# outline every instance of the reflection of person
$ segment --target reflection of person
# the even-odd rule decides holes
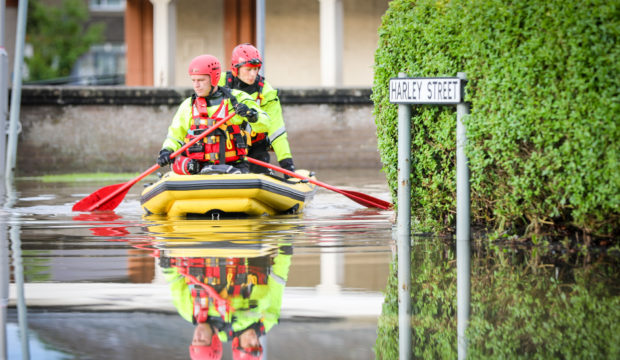
[[[225,318],[229,309],[229,302],[224,299],[210,286],[202,282],[201,276],[197,277],[191,274],[195,272],[191,262],[183,262],[188,258],[182,258],[170,268],[170,258],[166,263],[162,260],[161,265],[164,269],[164,274],[170,285],[173,296],[173,302],[179,313],[186,320],[196,325],[189,350],[191,359],[220,359],[222,354],[222,344],[218,334],[219,330],[218,326],[225,322]]]
[[[196,325],[190,347],[190,358],[194,360],[201,359],[220,359],[222,355],[222,344],[217,334],[209,323],[200,323]]]
[[[248,360],[261,359],[263,350],[259,340],[259,336],[254,329],[248,329],[238,336],[233,338],[232,345],[232,349],[233,359],[239,359]]]
[[[179,107],[168,129],[168,133],[157,158],[158,165],[162,167],[172,163],[170,155],[185,143],[190,141],[234,110],[237,114],[205,138],[190,147],[174,159],[172,168],[175,173],[184,174],[199,174],[203,168],[214,169],[213,165],[218,165],[223,172],[249,172],[249,165],[245,159],[250,139],[247,122],[252,123],[251,128],[259,132],[268,131],[268,117],[247,93],[218,86],[221,72],[220,60],[211,55],[200,55],[192,60],[189,66],[189,73],[195,94],[183,101]],[[232,164],[233,168],[224,166]]]
[[[261,359],[263,350],[258,339],[270,330],[279,320],[282,297],[289,270],[291,254],[291,246],[281,246],[277,254],[251,258],[205,258],[185,257],[161,258],[161,265],[172,292],[174,305],[182,317],[196,325],[195,333],[190,350],[191,355],[197,349],[202,353],[217,354],[222,341],[232,341],[233,359]],[[209,329],[217,334],[218,339],[209,333]],[[207,344],[210,334],[212,343]]]
[[[252,134],[252,145],[249,151],[249,156],[268,163],[270,159],[268,150],[271,146],[281,167],[290,171],[295,169],[292,157],[277,91],[258,73],[262,65],[262,58],[260,52],[252,45],[247,43],[236,46],[232,51],[231,71],[226,72],[225,77],[220,78],[219,85],[241,90],[251,95],[263,111],[268,114],[267,131],[262,133],[256,130]],[[250,163],[251,172],[267,172],[268,169]]]

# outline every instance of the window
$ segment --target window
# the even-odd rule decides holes
[[[124,11],[126,3],[125,0],[89,0],[89,7],[91,11]]]
[[[79,59],[74,66],[72,73],[72,84],[89,85],[120,85],[124,84],[125,68],[125,44],[105,44],[92,46],[90,51]]]

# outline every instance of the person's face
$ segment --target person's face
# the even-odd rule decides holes
[[[257,334],[254,329],[249,329],[245,331],[239,336],[239,345],[243,348],[256,348],[260,346],[259,338]]]
[[[205,97],[211,92],[211,87],[210,76],[206,75],[190,75],[191,80],[192,82],[193,88],[196,94],[201,97]]]
[[[258,67],[243,66],[238,69],[238,76],[240,80],[249,85],[253,85],[255,81],[260,68]]]
[[[196,327],[194,331],[194,335],[193,336],[191,345],[198,346],[207,346],[211,345],[212,335],[213,337],[213,331],[210,325],[206,323],[199,323]]]

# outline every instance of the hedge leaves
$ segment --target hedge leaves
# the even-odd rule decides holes
[[[456,76],[457,72],[465,72],[469,80],[465,99],[471,103],[471,114],[466,119],[471,177],[472,215],[478,224],[501,231],[507,229],[520,233],[544,233],[547,229],[574,228],[596,235],[618,234],[620,219],[619,117],[620,111],[620,49],[617,42],[620,29],[620,2],[604,0],[551,0],[543,2],[531,0],[512,2],[497,0],[396,0],[391,2],[379,30],[380,39],[375,57],[375,79],[373,94],[380,151],[390,186],[396,190],[397,170],[397,105],[389,103],[388,81],[402,71],[413,77]],[[422,231],[451,231],[455,222],[455,136],[456,116],[455,107],[425,105],[412,108],[412,211],[415,228]]]

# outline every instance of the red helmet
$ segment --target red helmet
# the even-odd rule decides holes
[[[234,337],[232,343],[232,356],[234,360],[261,360],[262,356],[263,350],[261,346],[250,348],[242,348],[239,343],[239,337]]]
[[[188,73],[189,71],[189,75],[209,75],[211,80],[212,87],[216,87],[220,79],[221,71],[221,67],[220,62],[215,56],[209,55],[201,55],[194,58],[190,63]]]
[[[217,360],[221,359],[222,355],[222,344],[217,334],[214,333],[211,341],[211,345],[206,346],[204,345],[190,345],[189,349],[190,355],[191,360]]]
[[[233,75],[237,77],[238,69],[243,66],[256,67],[261,67],[262,63],[262,58],[258,49],[248,43],[238,45],[234,48],[232,53],[231,68]]]

